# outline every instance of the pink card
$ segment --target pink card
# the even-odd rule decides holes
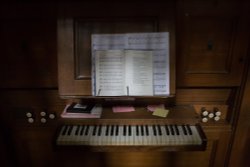
[[[156,109],[161,108],[159,109],[164,109],[165,108],[164,104],[160,104],[158,105],[148,105],[147,108],[149,111],[154,112]]]
[[[113,107],[112,108],[112,109],[114,113],[125,112],[130,112],[135,111],[134,107],[132,106],[115,106]]]

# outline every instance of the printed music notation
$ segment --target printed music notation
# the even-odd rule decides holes
[[[92,94],[95,95],[97,94],[98,90],[96,90],[96,82],[95,78],[96,70],[95,65],[96,54],[98,50],[141,50],[148,51],[148,50],[152,51],[153,71],[153,95],[170,95],[170,73],[169,50],[169,32],[161,32],[159,33],[137,33],[115,34],[93,34],[92,37],[92,89]],[[104,63],[102,66],[104,68],[112,63],[114,68],[119,67],[119,63],[115,64],[112,62],[120,61],[116,59],[118,58],[119,57],[114,58],[109,58],[109,62]],[[116,73],[112,73],[111,75],[116,75]],[[104,60],[99,60],[102,61]]]
[[[140,96],[140,95],[147,96],[153,96],[153,83],[152,52],[150,51],[121,50],[106,50],[104,51],[96,51],[95,64],[95,89],[98,90],[98,94],[95,96],[125,96],[129,95]],[[110,64],[106,66],[102,64]],[[113,58],[120,57],[116,59]],[[108,61],[111,59],[113,61]]]

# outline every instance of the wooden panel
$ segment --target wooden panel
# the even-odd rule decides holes
[[[227,104],[228,101],[233,92],[231,89],[177,89],[176,98],[176,104],[199,104]]]
[[[2,62],[0,68],[1,81],[0,86],[2,88],[16,88],[25,87],[23,88],[32,87],[57,87],[57,76],[56,35],[56,21],[52,19],[45,20],[41,19],[11,19],[9,20],[1,20],[0,35],[0,46],[2,58]]]
[[[179,8],[178,30],[179,36],[178,38],[180,50],[178,54],[179,61],[177,68],[177,86],[211,86],[215,87],[228,86],[239,86],[241,82],[244,66],[244,62],[247,50],[247,34],[249,34],[246,26],[246,22],[241,18],[239,13],[234,12],[240,10],[236,4],[235,9],[231,3],[222,8],[217,7],[217,10],[210,10],[213,8],[194,3],[188,7]]]
[[[200,16],[189,16],[189,20],[186,23],[187,28],[186,33],[187,31],[187,41],[188,43],[186,47],[188,49],[184,51],[186,64],[185,68],[185,72],[189,74],[201,74],[222,73],[224,74],[229,73],[229,68],[232,61],[231,57],[232,53],[231,51],[233,40],[235,36],[234,32],[236,24],[236,20],[229,18],[217,18]],[[199,59],[199,62],[194,61]]]
[[[249,147],[249,142],[250,122],[250,105],[249,101],[250,97],[250,66],[249,64],[248,68],[246,81],[244,90],[242,96],[242,100],[240,106],[239,113],[238,113],[236,118],[234,118],[238,120],[235,122],[236,126],[233,143],[230,157],[229,161],[229,165],[230,167],[239,166],[246,166],[246,164],[249,164],[249,157],[250,151]]]

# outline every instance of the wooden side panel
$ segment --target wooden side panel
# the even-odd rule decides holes
[[[178,38],[180,50],[178,53],[178,59],[177,86],[211,86],[215,87],[228,86],[239,86],[241,82],[244,66],[244,62],[247,52],[247,48],[248,32],[245,21],[241,18],[240,13],[236,12],[241,10],[237,5],[233,6],[233,4],[228,4],[223,7],[219,7],[219,5],[210,6],[208,7],[204,5],[194,3],[186,7],[180,7],[179,11],[178,28],[179,29]]]
[[[250,65],[248,68],[248,73],[245,88],[243,94],[241,105],[236,125],[233,144],[232,146],[229,164],[230,167],[239,166],[245,166],[249,163],[250,147],[249,143],[250,139],[249,135],[250,129],[250,106],[249,102],[250,96]]]
[[[0,88],[15,88],[20,87],[24,88],[45,87],[57,87],[57,68],[56,39],[56,23],[54,19],[32,19],[1,19],[0,36],[0,44],[1,56],[3,59],[0,68],[0,73],[1,77]]]

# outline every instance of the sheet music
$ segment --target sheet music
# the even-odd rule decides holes
[[[170,95],[170,72],[169,63],[170,65],[169,58],[169,32],[162,32],[160,33],[138,33],[116,34],[96,34],[92,35],[92,74],[95,75],[95,54],[96,50],[115,50],[119,49],[128,50],[151,50],[153,55],[153,86],[154,95]],[[96,77],[92,77],[92,94],[95,95],[98,93],[97,90],[94,89],[96,84],[94,78]]]
[[[124,54],[123,50],[106,50],[104,51],[96,51],[95,56],[95,60],[96,66],[95,64],[96,70],[96,86],[97,96],[118,96],[125,95],[126,90],[124,85],[125,81],[124,80],[125,76],[124,71],[125,71],[124,58]]]
[[[152,51],[146,51],[130,50],[126,50],[125,53],[125,62],[126,66],[125,67],[126,71],[125,75],[126,81],[125,79],[126,86],[128,89],[129,95],[138,96],[152,96],[153,94],[153,70]]]
[[[142,49],[144,49],[153,51],[153,75],[154,95],[169,95],[170,93],[170,74],[169,63],[170,65],[169,58],[169,33],[167,32],[163,32],[161,33],[135,33],[127,34],[126,37],[126,49],[144,50]]]
[[[98,90],[94,89],[96,88],[95,71],[95,55],[97,50],[120,50],[125,48],[125,35],[123,34],[93,34],[91,38],[92,48],[92,95],[94,95],[94,96],[98,94]]]

